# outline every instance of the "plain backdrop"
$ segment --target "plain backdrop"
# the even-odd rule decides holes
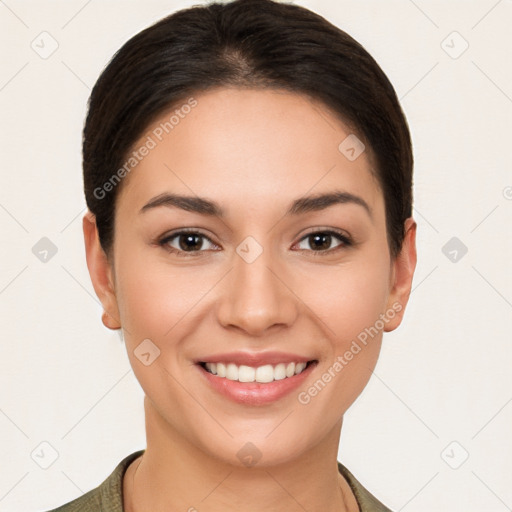
[[[370,383],[345,417],[338,457],[372,493],[393,510],[409,512],[500,512],[512,509],[512,236],[512,155],[512,4],[511,0],[446,1],[418,0],[297,0],[348,32],[372,54],[394,84],[411,128],[415,154],[414,215],[418,224],[418,263],[411,297],[402,327],[384,337],[382,353]],[[0,213],[1,239],[0,299],[2,346],[0,362],[0,511],[42,511],[61,505],[100,484],[126,455],[145,446],[142,392],[132,373],[121,337],[101,325],[101,308],[92,289],[85,262],[81,225],[85,207],[81,178],[81,131],[91,87],[114,52],[134,34],[169,13],[201,1],[68,0],[64,1],[0,0],[0,156]]]

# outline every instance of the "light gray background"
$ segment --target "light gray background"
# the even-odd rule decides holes
[[[512,156],[512,2],[508,0],[451,1],[413,0],[296,1],[320,13],[361,42],[380,64],[397,90],[411,128],[415,153],[415,217],[418,223],[419,258],[410,301],[402,327],[384,337],[383,350],[372,380],[346,416],[338,456],[360,481],[394,511],[512,511],[512,321]],[[121,338],[101,326],[101,311],[87,273],[80,222],[85,207],[81,182],[81,131],[89,90],[113,53],[131,36],[168,13],[199,2],[103,0],[32,1],[0,0],[1,65],[0,69],[1,147],[0,215],[1,235],[0,303],[2,338],[0,366],[1,511],[45,510],[67,502],[99,484],[128,453],[145,447],[141,389],[132,374]],[[48,237],[59,251],[43,263],[31,250],[42,237]],[[469,249],[457,262],[450,261],[441,248],[455,236]],[[51,50],[52,38],[58,43],[58,49],[44,60],[39,53]],[[51,463],[54,449],[59,456],[46,470],[39,466]],[[451,469],[461,463],[467,451],[469,458],[457,469]]]

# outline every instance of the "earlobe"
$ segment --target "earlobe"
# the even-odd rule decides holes
[[[88,210],[83,219],[83,230],[87,264],[92,283],[95,291],[103,306],[104,310],[102,317],[103,324],[108,328],[114,330],[121,328],[118,306],[115,291],[111,265],[100,243],[98,233],[95,216]]]
[[[384,331],[389,332],[397,328],[401,323],[411,291],[412,283],[417,260],[416,245],[416,232],[417,224],[411,216],[405,222],[405,234],[401,250],[393,263],[391,289],[387,305],[387,310],[396,312],[393,317],[385,326]]]
[[[101,318],[104,325],[106,327],[112,330],[117,330],[121,328],[121,324],[120,324],[119,320],[118,320],[110,315],[107,311],[104,311]]]

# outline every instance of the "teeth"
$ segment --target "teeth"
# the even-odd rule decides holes
[[[266,365],[257,368],[255,374],[255,381],[261,383],[265,383],[272,382],[274,379],[274,370],[272,366],[273,365]]]
[[[307,363],[303,362],[297,363],[291,362],[286,364],[284,363],[277,364],[276,366],[268,365],[261,366],[256,368],[244,365],[238,366],[232,363],[227,364],[223,363],[205,363],[205,368],[214,375],[226,378],[230,380],[249,383],[251,382],[268,383],[276,380],[280,380],[300,374],[306,367]]]
[[[295,367],[295,374],[298,374],[302,372],[305,368],[307,363],[297,363]]]
[[[226,368],[226,378],[230,380],[238,380],[239,375],[239,371],[237,366],[233,364],[228,364]]]

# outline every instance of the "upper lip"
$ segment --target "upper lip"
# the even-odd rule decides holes
[[[291,353],[270,351],[268,352],[261,352],[257,353],[253,352],[235,352],[215,354],[196,359],[194,363],[232,363],[238,366],[243,365],[257,367],[267,365],[276,365],[280,363],[301,362],[308,362],[314,360],[314,358]]]

